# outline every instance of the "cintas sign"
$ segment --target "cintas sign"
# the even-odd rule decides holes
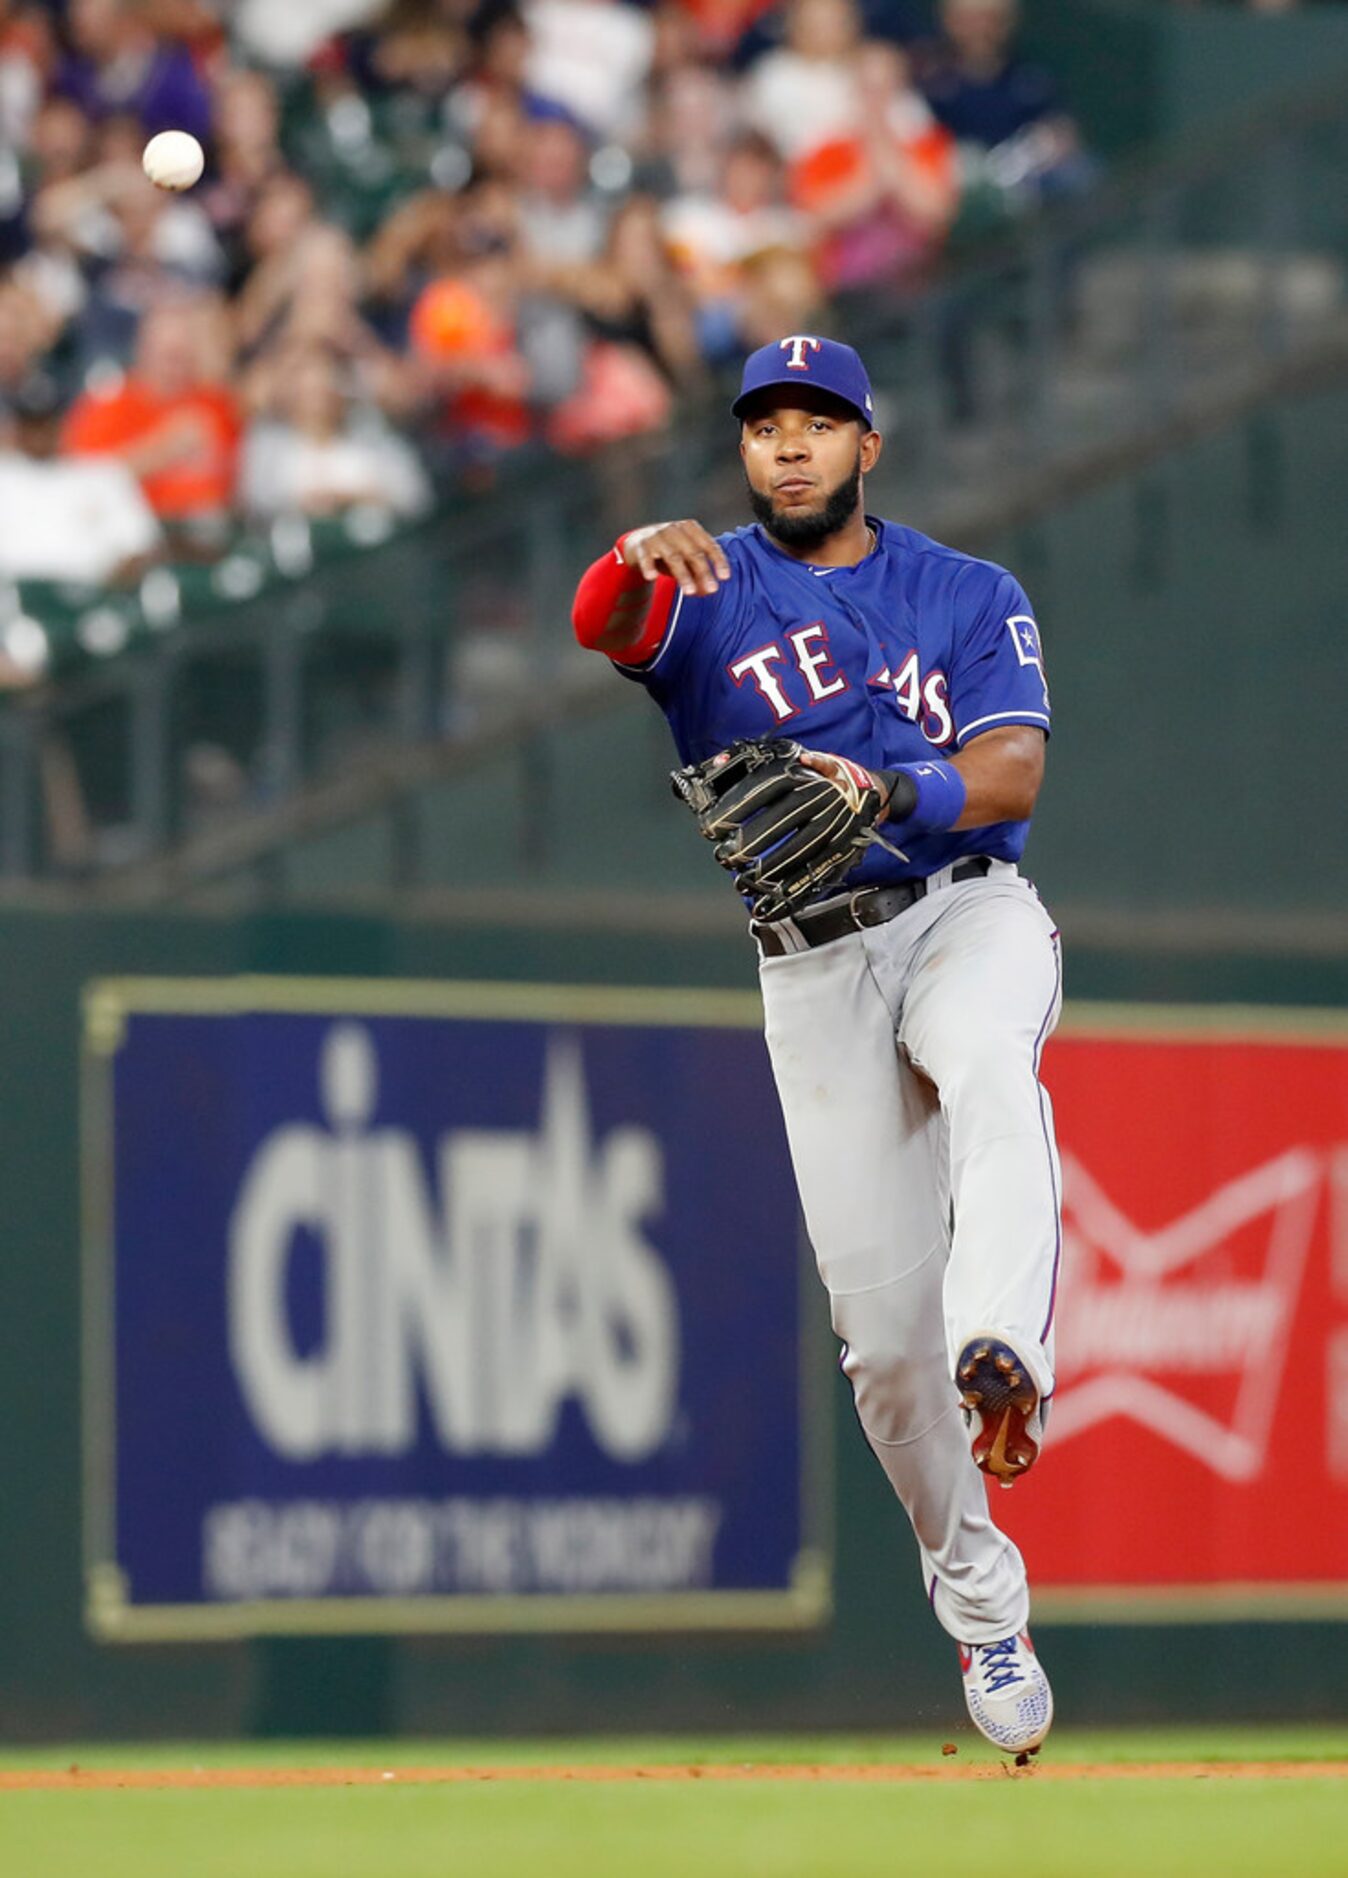
[[[653,1454],[668,1437],[675,1409],[680,1315],[674,1283],[646,1228],[664,1209],[664,1154],[652,1130],[628,1124],[593,1143],[583,1062],[575,1037],[553,1036],[547,1046],[537,1128],[448,1130],[433,1142],[429,1164],[414,1130],[377,1124],[380,1064],[369,1026],[349,1020],[333,1023],[319,1045],[318,1080],[322,1124],[285,1122],[260,1142],[244,1172],[227,1231],[227,1309],[230,1359],[255,1427],[274,1452],[296,1462],[330,1454],[400,1455],[415,1449],[423,1396],[432,1440],[450,1454],[539,1455],[551,1447],[563,1401],[577,1400],[598,1449],[615,1460],[634,1461]],[[286,1295],[301,1232],[310,1233],[319,1251],[324,1327],[315,1348],[298,1349]]]
[[[91,987],[86,1061],[88,1610],[96,1634],[129,1640],[316,1629],[785,1627],[819,1623],[829,1608],[826,1543],[808,1486],[805,1430],[828,1430],[801,1377],[828,1368],[803,1364],[797,1205],[753,1000],[716,995],[287,980],[118,981]]]

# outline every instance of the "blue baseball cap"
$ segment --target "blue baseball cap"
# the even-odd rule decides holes
[[[838,341],[797,333],[757,349],[745,362],[740,393],[731,408],[736,419],[742,418],[745,405],[755,393],[776,386],[809,386],[826,392],[849,404],[869,429],[873,423],[873,403],[870,382],[859,354],[851,347]]]

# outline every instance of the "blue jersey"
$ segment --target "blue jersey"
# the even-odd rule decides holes
[[[854,567],[818,568],[787,556],[757,524],[720,537],[733,573],[714,596],[678,596],[662,642],[645,664],[617,668],[644,685],[667,716],[682,762],[700,762],[738,739],[777,735],[881,769],[956,752],[982,732],[1008,723],[1050,728],[1049,702],[1038,631],[1024,592],[1007,571],[934,542],[911,528],[871,518],[876,548]],[[845,880],[850,887],[927,875],[963,856],[977,854],[1016,861],[1024,850],[1029,822],[904,837],[905,862],[875,843]]]

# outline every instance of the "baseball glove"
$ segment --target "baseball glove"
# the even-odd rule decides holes
[[[672,772],[673,791],[694,812],[701,834],[714,844],[716,860],[731,873],[755,920],[772,921],[789,917],[851,870],[872,841],[882,840],[874,826],[885,810],[885,797],[868,771],[846,759],[837,759],[838,775],[827,775],[802,764],[803,746],[785,739],[739,740],[717,756]]]

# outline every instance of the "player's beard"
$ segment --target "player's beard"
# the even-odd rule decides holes
[[[825,496],[822,506],[803,511],[777,509],[770,494],[762,493],[746,480],[750,504],[756,519],[770,535],[784,546],[807,549],[816,548],[847,525],[858,506],[861,480],[861,453],[858,445],[855,463],[848,475]]]

